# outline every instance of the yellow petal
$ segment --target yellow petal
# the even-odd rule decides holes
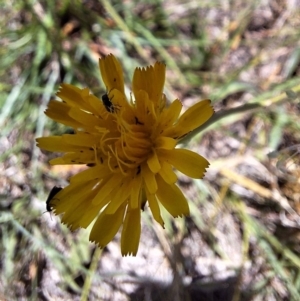
[[[65,83],[61,84],[60,88],[56,95],[69,105],[71,107],[82,109],[87,111],[91,111],[92,107],[90,105],[88,101],[88,98],[90,93],[88,88],[81,89],[75,86],[68,84]]]
[[[66,154],[61,157],[50,160],[49,163],[52,165],[63,165],[82,164],[95,164],[95,156],[93,151],[89,150],[82,150],[80,151],[69,153]]]
[[[141,167],[141,174],[143,178],[145,184],[150,193],[153,194],[157,191],[157,185],[155,177],[156,176],[152,173],[147,164],[143,164]]]
[[[165,182],[169,184],[173,184],[177,182],[177,176],[173,170],[172,165],[164,161],[162,163],[162,167],[159,172],[160,176],[164,179]]]
[[[83,198],[83,196],[91,192],[93,187],[96,185],[98,180],[96,179],[97,180],[86,181],[79,184],[72,185],[72,184],[69,185],[60,191],[51,202],[51,206],[52,204],[55,214],[60,214],[65,212],[69,212],[72,213],[81,202]]]
[[[178,118],[182,109],[182,104],[178,98],[171,103],[169,107],[164,108],[164,109],[161,114],[160,118],[162,126],[162,128],[163,130],[166,125],[172,125]]]
[[[79,217],[79,221],[78,223],[81,228],[87,228],[94,219],[96,218],[100,211],[105,205],[105,204],[98,205],[96,206],[90,203],[88,207],[87,207],[85,211],[81,217]]]
[[[165,137],[159,136],[155,141],[155,148],[161,148],[170,150],[176,147],[177,141],[174,139],[169,137]]]
[[[93,193],[89,195],[89,199],[88,206],[82,210],[82,214],[83,213],[78,219],[79,220],[78,223],[80,227],[84,228],[88,227],[91,222],[97,217],[102,209],[107,205],[110,200],[108,197],[106,200],[99,204],[95,205],[93,205],[91,201],[96,195],[100,191],[99,187],[95,187],[97,188],[93,189]]]
[[[71,145],[66,144],[63,140],[62,136],[51,136],[47,137],[41,137],[36,139],[37,143],[37,146],[45,150],[55,152],[67,152],[79,150],[82,148],[78,147],[75,147]]]
[[[161,216],[160,211],[159,205],[155,195],[154,194],[150,194],[146,189],[146,194],[150,209],[155,220],[163,227],[164,227],[164,222]]]
[[[115,174],[111,177],[106,179],[105,181],[103,180],[100,185],[99,192],[92,201],[93,205],[97,205],[101,203],[109,196],[112,191],[118,191],[119,188],[123,179],[121,175],[117,174]]]
[[[97,116],[104,116],[106,111],[106,110],[103,104],[103,101],[98,98],[95,96],[91,94],[90,96],[89,94],[88,101],[89,103],[91,108],[91,112],[95,114]]]
[[[125,209],[126,209],[126,205],[124,204],[114,213],[116,214],[106,214],[105,210],[102,212],[96,221],[91,231],[89,238],[90,241],[95,242],[98,246],[102,248],[106,246],[114,237],[118,231],[123,221]]]
[[[147,114],[147,105],[149,97],[148,93],[143,90],[138,90],[135,95],[135,106],[137,111],[140,116],[146,116]],[[145,120],[144,119],[143,117],[141,121]]]
[[[74,183],[84,182],[89,180],[96,179],[98,178],[100,182],[101,177],[102,179],[107,173],[108,175],[110,171],[108,167],[107,166],[97,165],[96,166],[89,168],[75,175],[70,178],[70,183]]]
[[[67,224],[72,231],[76,230],[77,228],[81,227],[80,221],[83,215],[86,211],[88,208],[92,206],[90,200],[92,199],[96,192],[92,188],[94,184],[93,181],[84,187],[86,188],[84,189],[83,189],[75,195],[73,195],[71,199],[65,200],[66,201],[72,202],[72,206],[70,207],[68,211],[66,211],[61,219],[62,223],[63,223]],[[94,216],[93,220],[96,217]]]
[[[156,173],[160,170],[161,166],[159,160],[155,151],[156,150],[153,150],[152,155],[148,158],[147,162],[148,166],[151,171],[151,172],[155,174]]]
[[[106,214],[114,214],[123,203],[127,203],[127,201],[130,195],[131,191],[130,183],[126,182],[122,184],[124,185],[119,185],[117,189],[112,193],[112,197],[111,201],[106,208]]]
[[[85,133],[79,133],[81,132],[74,134],[66,134],[62,135],[63,141],[67,144],[69,144],[86,148],[91,147],[92,147],[98,144],[100,137],[100,135]]]
[[[81,102],[83,102],[81,98],[81,89],[77,87],[70,84],[63,83],[59,88],[59,91],[55,94],[70,106],[73,107],[81,108]]]
[[[122,256],[132,255],[135,256],[138,250],[139,243],[141,230],[141,212],[140,208],[138,208],[134,210],[129,210],[126,214],[125,219],[123,225],[121,237],[121,248]]]
[[[186,216],[189,215],[189,207],[187,201],[185,197],[179,188],[174,184],[169,185],[158,175],[156,178],[158,186],[158,189],[156,195],[160,202],[167,210],[173,217],[182,216],[182,215]]]
[[[142,176],[141,175],[137,175],[132,181],[132,184],[130,198],[130,209],[135,209],[139,207],[141,191],[142,180]]]
[[[113,89],[117,89],[118,90],[122,93],[124,94],[124,84],[123,73],[121,65],[119,61],[111,54],[109,54],[99,60],[99,66],[102,78],[107,90],[107,92],[109,92]]]
[[[132,89],[136,99],[139,92],[141,90],[145,91],[149,95],[149,99],[156,104],[161,101],[162,95],[165,79],[165,64],[160,62],[156,62],[154,66],[149,66],[145,68],[136,68],[134,74],[132,84]]]
[[[210,100],[206,99],[197,103],[191,107],[182,115],[180,117],[177,123],[174,127],[169,129],[170,133],[168,134],[175,138],[179,138],[185,135],[198,127],[203,124],[213,115],[214,111],[211,105],[210,104]],[[163,134],[166,135],[166,133]]]
[[[84,126],[87,126],[92,128],[97,126],[99,127],[103,127],[104,125],[104,121],[101,119],[97,118],[92,114],[81,110],[77,108],[71,108],[68,113],[70,117],[78,122]]]
[[[70,108],[70,106],[65,103],[59,101],[53,100],[51,100],[48,105],[48,107],[45,112],[46,115],[50,118],[58,122],[70,127],[77,128],[82,125],[80,123],[72,118],[68,115]]]
[[[190,177],[199,179],[203,178],[205,172],[209,165],[209,162],[205,158],[198,154],[189,150],[185,149],[175,149],[168,151],[161,151],[163,156],[164,160],[174,166],[178,170],[186,175]]]
[[[156,109],[157,109],[155,104],[149,97],[148,93],[143,90],[138,90],[134,96],[135,98],[134,106],[135,105],[135,116],[136,123],[138,123],[142,124],[144,128],[150,127],[149,128],[150,131],[153,127],[153,126],[157,121],[157,114]]]

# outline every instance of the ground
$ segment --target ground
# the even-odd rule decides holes
[[[300,300],[300,184],[300,127],[299,118],[300,64],[299,29],[300,23],[300,2],[296,0],[238,1],[112,1],[23,1],[2,2],[0,49],[0,100],[1,104],[0,121],[0,207],[1,215],[0,300],[226,300]],[[167,222],[165,230],[154,222],[146,205],[142,217],[142,231],[140,247],[136,257],[120,257],[119,235],[102,251],[88,241],[88,230],[70,231],[60,223],[60,217],[46,212],[46,198],[53,186],[66,186],[71,175],[86,167],[82,166],[50,166],[47,161],[60,155],[41,151],[36,146],[35,137],[63,134],[71,130],[50,120],[43,113],[62,81],[81,87],[89,87],[99,98],[105,91],[97,65],[99,57],[112,53],[122,62],[128,92],[134,68],[151,64],[157,60],[165,62],[167,67],[165,92],[169,100],[179,98],[186,109],[200,99],[211,98],[216,114],[196,135],[187,137],[183,142],[186,147],[206,157],[211,164],[203,180],[193,180],[179,174],[179,184],[189,201],[191,216],[184,219],[166,217]]]

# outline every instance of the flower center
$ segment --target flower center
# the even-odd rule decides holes
[[[132,174],[132,172],[136,173],[140,168],[141,163],[147,160],[150,155],[151,155],[154,144],[151,138],[151,130],[147,127],[135,120],[132,124],[129,123],[118,114],[116,119],[117,125],[113,131],[108,132],[105,138],[101,142],[103,151],[101,152],[106,154],[108,161],[108,165],[112,172],[117,172],[121,171],[124,175]]]

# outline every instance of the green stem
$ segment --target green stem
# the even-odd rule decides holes
[[[97,267],[99,260],[100,257],[102,253],[102,249],[101,249],[97,247],[93,255],[91,265],[89,271],[91,273],[87,273],[83,288],[82,290],[81,297],[80,301],[84,301],[88,300],[89,293],[92,285],[93,276],[96,272],[97,271]]]

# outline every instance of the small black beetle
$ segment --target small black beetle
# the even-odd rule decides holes
[[[63,189],[63,188],[55,186],[54,186],[50,192],[48,197],[46,201],[46,209],[49,213],[50,212],[52,211],[52,207],[50,202],[51,202],[57,193]]]
[[[102,100],[105,107],[108,112],[113,113],[114,111],[114,107],[113,102],[112,104],[110,97],[109,99],[108,93],[104,93],[106,94],[102,95]]]

